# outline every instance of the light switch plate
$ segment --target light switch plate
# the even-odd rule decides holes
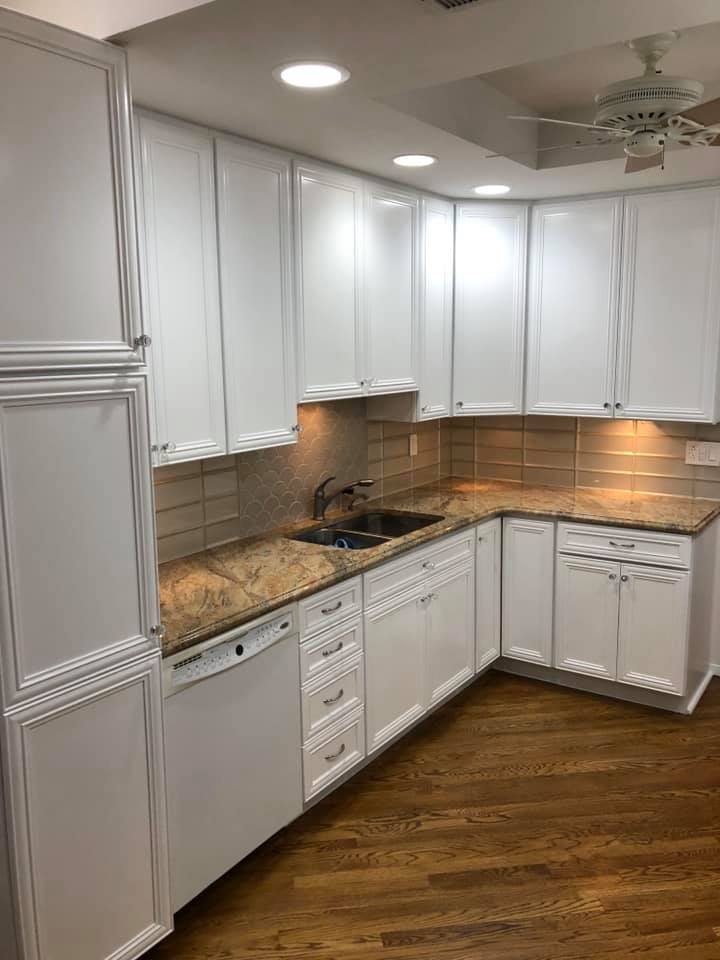
[[[686,446],[685,464],[720,467],[720,443],[700,441],[687,441]]]

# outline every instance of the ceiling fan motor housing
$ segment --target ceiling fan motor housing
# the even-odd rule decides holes
[[[665,123],[670,116],[683,112],[698,105],[702,99],[704,88],[702,84],[695,80],[658,74],[643,76],[613,83],[595,95],[595,99],[598,109],[595,119],[596,124],[620,128],[653,126]]]

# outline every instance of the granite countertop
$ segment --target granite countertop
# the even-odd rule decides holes
[[[370,502],[368,509],[392,509],[442,515],[442,521],[369,550],[347,551],[287,539],[288,535],[322,524],[310,520],[258,537],[242,540],[159,565],[161,619],[166,628],[162,654],[166,656],[380,564],[406,550],[472,524],[504,514],[561,519],[696,535],[720,513],[720,501],[596,490],[534,486],[517,483],[451,478]]]

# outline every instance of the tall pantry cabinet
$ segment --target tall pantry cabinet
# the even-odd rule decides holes
[[[132,960],[171,930],[161,726],[160,657],[144,349],[137,293],[127,78],[123,51],[3,9],[0,13],[0,85],[14,94],[0,100],[4,173],[0,274],[5,295],[0,324],[0,597],[0,957],[9,960]]]

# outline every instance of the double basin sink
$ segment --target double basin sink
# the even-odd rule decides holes
[[[372,511],[346,520],[340,519],[330,525],[313,529],[304,533],[293,536],[293,540],[341,549],[369,549],[428,526],[444,519],[443,516],[400,512]]]

